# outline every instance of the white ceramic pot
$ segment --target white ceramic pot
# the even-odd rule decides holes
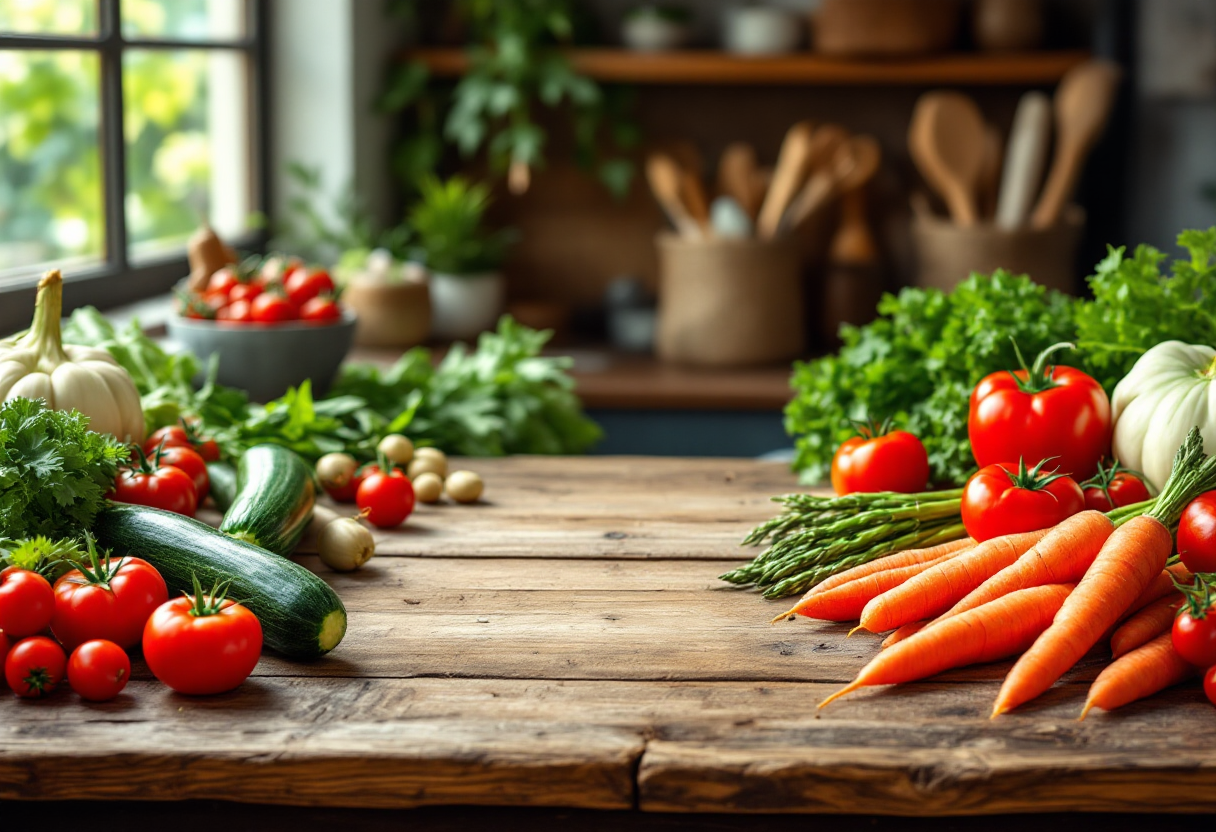
[[[453,275],[441,273],[432,273],[430,279],[430,292],[432,308],[432,334],[439,339],[471,340],[485,330],[494,328],[503,309],[505,294],[505,282],[501,273],[492,272],[473,275]]]
[[[740,6],[727,9],[724,19],[723,40],[725,49],[730,52],[745,55],[768,55],[788,53],[798,48],[802,37],[802,22],[798,15],[787,9],[769,6]]]

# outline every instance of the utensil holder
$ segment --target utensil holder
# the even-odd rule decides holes
[[[915,216],[912,223],[912,236],[916,254],[915,285],[950,291],[973,272],[990,273],[1001,267],[1015,274],[1027,274],[1038,283],[1066,293],[1076,293],[1079,283],[1076,267],[1076,255],[1085,224],[1085,214],[1078,206],[1070,206],[1057,225],[1046,229],[1002,229],[990,224],[961,227],[946,219],[935,216]]]
[[[690,240],[665,231],[656,237],[659,263],[659,295],[656,352],[663,361],[702,366],[740,366],[789,360],[803,353],[805,342],[800,242],[795,238],[784,237],[773,240],[743,239],[720,239]]]

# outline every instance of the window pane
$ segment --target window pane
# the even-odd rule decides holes
[[[246,230],[251,206],[250,141],[248,120],[246,60],[243,54],[224,50],[129,50],[124,56],[124,127],[128,147],[126,217],[133,258],[179,247],[205,217],[221,236],[231,238]]]
[[[28,34],[91,35],[97,33],[97,0],[0,0],[0,32]]]
[[[0,271],[68,258],[95,259],[103,256],[104,244],[99,125],[99,56],[93,51],[0,51]]]
[[[121,7],[123,35],[128,38],[206,40],[237,40],[244,35],[245,7],[243,0],[123,0]]]

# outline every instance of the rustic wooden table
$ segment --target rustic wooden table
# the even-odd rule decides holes
[[[306,666],[266,655],[252,678],[237,692],[213,698],[181,698],[152,680],[140,662],[124,696],[93,706],[64,691],[41,703],[0,696],[0,800],[219,800],[315,807],[389,808],[449,804],[682,812],[794,812],[935,815],[1076,811],[1143,812],[1216,811],[1216,714],[1192,684],[1115,713],[1075,721],[1084,692],[1104,660],[1095,653],[1032,707],[992,722],[986,717],[1006,665],[958,671],[895,691],[862,692],[817,715],[814,704],[851,678],[878,646],[875,637],[844,638],[848,627],[799,621],[768,625],[778,605],[721,584],[715,577],[745,555],[735,545],[747,528],[774,511],[767,497],[796,487],[781,465],[746,461],[619,458],[478,460],[488,484],[486,505],[422,507],[402,531],[380,535],[380,556],[351,576],[325,572],[312,555],[301,558],[335,585],[351,613],[348,638],[330,657]]]

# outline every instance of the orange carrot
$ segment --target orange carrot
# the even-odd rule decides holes
[[[1101,512],[1088,510],[1071,516],[1054,527],[1037,543],[1011,564],[984,582],[940,617],[945,618],[979,606],[1013,591],[1040,585],[1078,582],[1096,557],[1102,545],[1114,530],[1114,524]]]
[[[1182,659],[1173,648],[1171,633],[1161,635],[1144,645],[1124,655],[1103,670],[1092,684],[1080,719],[1084,719],[1091,708],[1096,707],[1109,711],[1158,692],[1199,674],[1200,670]]]
[[[864,686],[902,683],[931,676],[945,670],[970,664],[995,661],[1023,651],[1048,627],[1073,588],[1069,585],[1049,585],[1018,591],[944,621],[934,627],[922,631],[879,653],[850,684],[821,703],[820,709],[837,698]]]
[[[1153,602],[1129,618],[1115,630],[1110,640],[1112,655],[1116,659],[1145,644],[1160,635],[1171,630],[1178,609],[1183,602],[1179,593],[1175,592]]]
[[[774,622],[794,614],[830,621],[851,621],[857,619],[865,605],[873,598],[955,555],[948,554],[933,560],[874,572],[826,591],[806,595],[792,610],[778,617]]]
[[[1178,563],[1168,567],[1156,576],[1149,585],[1129,608],[1125,615],[1129,617],[1155,601],[1168,595],[1175,591],[1175,580],[1180,583],[1189,583],[1193,577],[1183,564]]]
[[[881,649],[885,649],[906,639],[915,634],[926,627],[931,622],[925,621],[918,621],[904,625],[890,633],[883,641],[880,646]]]
[[[994,717],[1037,697],[1049,688],[1092,647],[1163,569],[1173,547],[1172,535],[1163,523],[1148,514],[1131,519],[1108,537],[1090,568],[1061,608],[1052,624],[1021,657],[1005,679],[994,705]],[[930,634],[936,626],[925,630]]]
[[[940,615],[994,574],[1009,565],[1047,534],[1048,529],[999,537],[985,541],[955,557],[933,566],[917,576],[871,600],[864,608],[860,617],[862,627],[872,632],[881,632],[897,628],[907,623]]]
[[[842,585],[878,572],[918,564],[932,563],[974,547],[976,543],[973,539],[966,537],[926,548],[907,550],[876,559],[836,574],[826,579],[806,592],[802,600],[806,600],[814,595],[834,589]],[[775,621],[799,612],[797,606],[779,617]]]

